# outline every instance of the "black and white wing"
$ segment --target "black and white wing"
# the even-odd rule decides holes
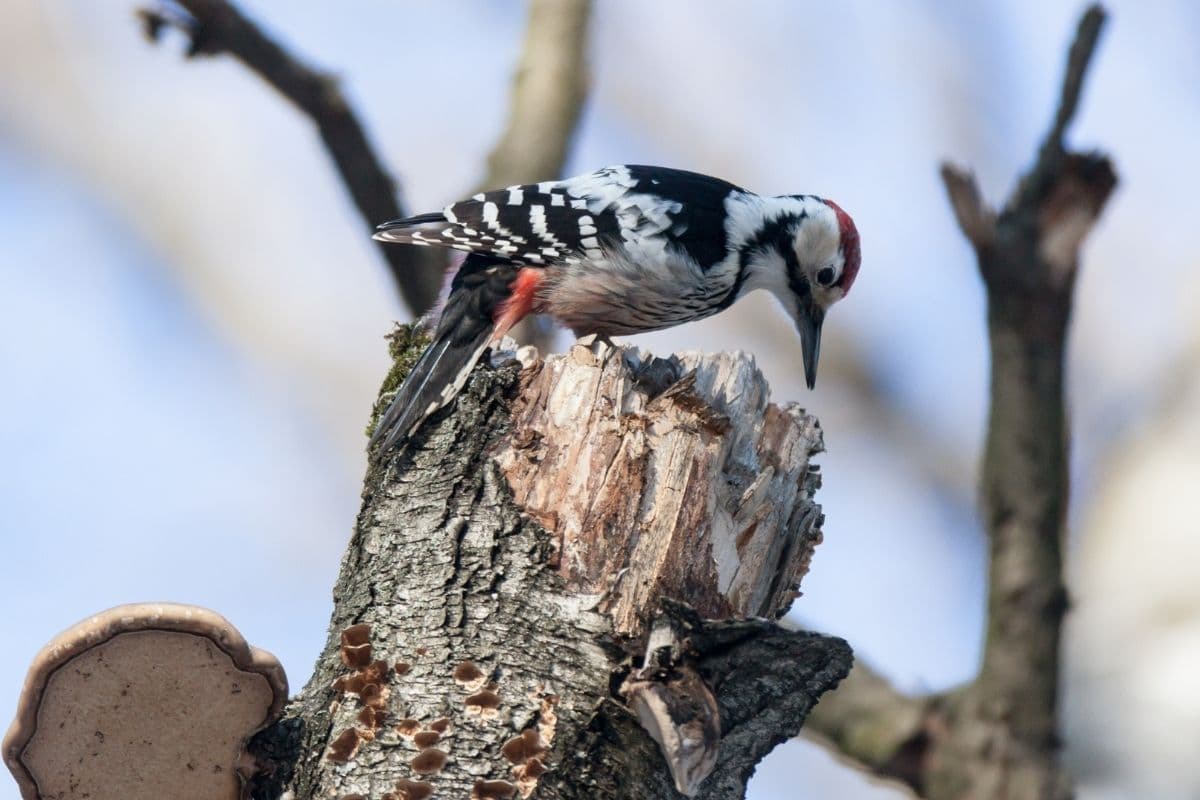
[[[729,251],[726,198],[743,190],[725,181],[695,173],[658,167],[616,166],[566,180],[524,185],[479,194],[437,212],[381,224],[374,238],[382,241],[453,248],[471,253],[485,254],[532,266],[581,263],[600,260],[606,250],[622,247],[631,262],[660,260],[669,248],[680,250],[703,269],[723,260]]]

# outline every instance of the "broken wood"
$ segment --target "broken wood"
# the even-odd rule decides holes
[[[596,340],[542,361],[529,351],[503,353],[477,368],[457,402],[430,419],[404,447],[369,467],[356,528],[341,567],[327,646],[307,687],[289,704],[282,721],[258,736],[251,749],[267,768],[251,788],[255,798],[401,797],[667,798],[741,799],[753,768],[775,745],[796,733],[816,700],[850,670],[850,648],[839,639],[783,630],[772,621],[789,607],[820,536],[819,473],[811,461],[822,445],[817,421],[796,407],[770,405],[766,383],[748,355],[685,355],[661,359]],[[386,383],[381,404],[423,342],[403,327],[393,341],[397,368]]]

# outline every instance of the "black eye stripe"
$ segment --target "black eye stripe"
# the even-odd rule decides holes
[[[823,286],[828,287],[834,282],[835,276],[835,270],[831,267],[825,267],[818,271],[816,277],[818,283]]]

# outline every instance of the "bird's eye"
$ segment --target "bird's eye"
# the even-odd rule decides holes
[[[816,277],[818,283],[824,287],[828,287],[832,285],[835,279],[835,271],[833,267],[825,267],[818,271]]]

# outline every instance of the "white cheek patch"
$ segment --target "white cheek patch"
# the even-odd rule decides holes
[[[817,212],[809,215],[799,226],[796,232],[794,245],[801,264],[807,265],[824,266],[840,260],[838,254],[839,234],[835,217],[831,211],[828,215]]]

